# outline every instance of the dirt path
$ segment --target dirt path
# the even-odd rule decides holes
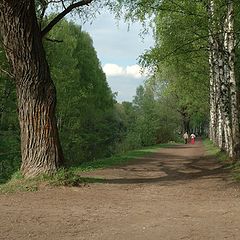
[[[20,193],[8,195],[0,195],[0,239],[7,240],[25,240],[32,239],[50,240],[54,239],[65,240],[167,240],[191,239],[202,240],[240,239],[240,189],[228,179],[228,174],[213,160],[205,158],[201,142],[194,145],[181,145],[171,148],[161,149],[156,153],[144,159],[140,159],[125,166],[115,168],[95,171],[87,175],[106,178],[105,183],[92,184],[86,187],[49,189],[31,193]]]

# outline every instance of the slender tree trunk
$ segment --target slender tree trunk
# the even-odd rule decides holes
[[[22,163],[21,168],[22,172],[25,176],[30,177],[43,173],[51,174],[56,171],[59,166],[63,163],[63,155],[59,139],[55,115],[56,97],[56,93],[54,84],[51,78],[49,69],[42,43],[40,30],[37,22],[35,10],[34,0],[0,0],[0,29],[7,57],[12,66],[12,69],[16,82],[19,118],[21,133],[21,141]]]
[[[219,97],[219,103],[221,110],[224,126],[226,142],[226,149],[230,157],[234,156],[233,155],[233,141],[232,137],[231,118],[230,111],[231,105],[229,97],[229,90],[228,73],[229,75],[228,67],[226,63],[225,52],[224,47],[225,43],[224,36],[220,35],[218,38],[218,43],[219,49],[218,53],[219,63],[219,79],[220,85],[219,90],[220,88]]]
[[[224,121],[224,128],[223,126],[224,132],[224,141],[225,139],[224,144],[224,149],[228,154],[229,150],[229,145],[230,147],[229,138],[229,131]]]
[[[189,134],[190,128],[190,118],[187,111],[187,107],[186,106],[184,107],[180,107],[182,108],[177,111],[181,114],[182,122],[182,129],[183,127],[182,131],[184,132],[188,132]]]
[[[213,64],[212,47],[209,47],[212,49],[209,49],[209,68],[210,76],[209,74],[210,80],[209,98],[210,110],[210,115],[209,132],[209,137],[211,141],[214,141],[215,137],[215,130],[214,128],[216,119],[215,118],[216,104],[215,106],[214,82],[214,77]]]
[[[217,47],[213,37],[215,32],[214,9],[214,4],[213,0],[209,0],[208,3],[208,7],[207,12],[208,10],[209,30],[209,70],[210,76],[209,74],[210,80],[209,98],[210,106],[210,119],[209,128],[210,138],[217,146],[217,125],[218,127],[217,120],[217,106],[216,85],[216,81],[218,78],[218,70],[217,55],[216,50],[217,52]]]
[[[228,4],[227,13],[225,24],[225,45],[226,63],[228,67],[228,71],[227,80],[229,83],[230,98],[231,106],[231,113],[230,111],[231,117],[232,136],[233,142],[233,158],[237,159],[239,154],[239,110],[237,94],[237,87],[235,73],[235,44],[234,23],[234,7],[233,2],[232,0],[228,0]]]
[[[223,149],[223,120],[221,110],[218,106],[218,140],[217,138],[219,148],[222,149]]]
[[[219,139],[221,139],[221,129],[219,128],[221,125],[222,120],[222,116],[219,112],[220,90],[219,92],[220,80],[220,72],[219,65],[218,50],[219,52],[218,44],[216,40],[217,39],[213,39],[212,59],[213,73],[213,80],[212,93],[211,93],[213,100],[212,104],[214,120],[213,130],[214,132],[214,137],[213,141],[216,145],[220,146]]]

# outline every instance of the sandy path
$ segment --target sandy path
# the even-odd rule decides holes
[[[140,159],[125,166],[110,169],[100,170],[87,174],[89,176],[105,177],[105,183],[95,184],[78,188],[61,188],[49,189],[31,193],[21,193],[6,195],[0,195],[0,239],[7,240],[24,240],[33,239],[49,240],[53,239],[68,240],[97,240],[168,240],[190,239],[203,240],[240,239],[240,189],[230,181],[227,173],[214,160],[205,158],[202,146],[199,142],[194,145],[181,145],[171,148],[161,149],[156,153],[144,159]]]

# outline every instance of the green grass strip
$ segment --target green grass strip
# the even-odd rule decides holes
[[[125,164],[132,160],[145,156],[158,151],[159,148],[165,148],[173,146],[175,144],[160,144],[158,145],[153,146],[149,147],[146,147],[142,149],[130,151],[126,153],[118,155],[113,156],[108,158],[91,161],[82,163],[82,164],[74,168],[78,171],[91,171],[96,169],[112,167],[113,166]]]
[[[226,152],[222,151],[219,147],[215,146],[211,140],[209,139],[204,139],[203,142],[204,148],[206,152],[206,153],[208,156],[212,156],[214,157],[223,164],[226,165],[228,165],[228,159],[229,159]]]

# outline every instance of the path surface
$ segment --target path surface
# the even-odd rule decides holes
[[[139,159],[125,166],[110,169],[100,170],[87,174],[91,176],[101,176],[106,178],[106,183],[97,184],[76,188],[61,188],[49,189],[31,193],[21,193],[6,195],[0,195],[0,239],[7,240],[36,240],[84,240],[168,240],[190,239],[203,240],[240,239],[240,189],[228,179],[228,174],[213,160],[204,158],[203,146],[198,142],[194,145],[181,145],[164,149],[144,159]]]

